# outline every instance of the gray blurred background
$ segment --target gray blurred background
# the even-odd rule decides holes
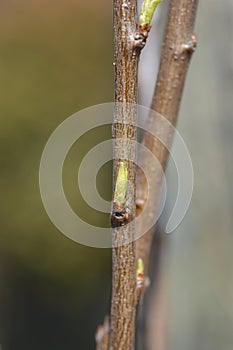
[[[111,279],[111,251],[80,246],[62,235],[52,224],[46,214],[40,198],[38,180],[38,171],[41,154],[48,138],[55,128],[67,117],[81,109],[95,104],[113,101],[113,89],[112,3],[105,0],[91,3],[71,0],[0,0],[0,78],[1,100],[0,104],[1,182],[0,307],[0,343],[3,350],[49,350],[94,349],[94,335],[96,327],[101,322],[109,307]],[[166,349],[171,350],[233,350],[233,198],[232,177],[233,121],[232,117],[233,99],[233,5],[231,1],[206,0],[199,3],[196,26],[198,49],[193,57],[188,75],[180,113],[178,127],[190,151],[194,169],[194,191],[190,208],[182,223],[171,236],[163,235],[160,266],[163,277],[163,298],[160,304],[166,336]],[[90,217],[104,226],[108,217],[100,217],[83,203],[76,185],[76,173],[78,164],[91,146],[111,135],[110,129],[85,135],[72,149],[65,164],[64,173],[64,186],[72,207],[86,219]],[[161,38],[168,1],[165,0],[157,14],[147,46],[142,54],[140,73],[140,103],[149,106],[158,66]],[[166,209],[161,222],[162,227],[169,214],[176,195],[176,176],[171,162],[168,169],[169,193]],[[111,164],[107,164],[98,178],[99,192],[109,200],[111,191]],[[152,337],[155,333],[153,311],[148,317],[150,324],[148,335],[149,350],[157,350]]]

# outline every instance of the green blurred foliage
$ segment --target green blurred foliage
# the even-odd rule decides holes
[[[38,176],[40,158],[47,139],[55,128],[68,116],[85,107],[103,102],[111,101],[113,96],[112,33],[111,4],[103,3],[94,4],[92,10],[85,3],[70,1],[25,1],[0,2],[0,18],[1,22],[0,41],[0,88],[1,100],[0,104],[1,126],[0,132],[1,156],[1,245],[0,243],[2,286],[1,299],[3,304],[0,341],[4,350],[48,349],[90,349],[94,342],[94,329],[106,313],[110,281],[110,251],[84,247],[64,237],[51,223],[44,209],[40,198]],[[65,187],[74,174],[88,142],[98,142],[93,133],[83,141],[82,152],[75,152],[75,156],[68,159],[64,179]],[[73,203],[79,208],[81,199],[74,183],[67,185],[67,193]],[[105,188],[111,169],[109,164],[104,180]],[[108,190],[104,195],[109,196],[112,181],[108,180]],[[106,217],[98,219],[100,224],[105,225]],[[104,137],[106,130],[99,134]]]

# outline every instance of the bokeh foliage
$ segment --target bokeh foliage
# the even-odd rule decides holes
[[[53,349],[91,349],[94,345],[94,333],[96,325],[101,322],[107,307],[110,283],[110,251],[85,247],[71,241],[62,235],[51,223],[42,205],[39,190],[38,174],[40,158],[47,139],[55,128],[66,118],[80,109],[98,103],[111,101],[113,94],[112,40],[111,21],[111,4],[103,3],[94,4],[91,10],[87,4],[73,1],[23,1],[0,2],[0,18],[1,22],[0,41],[0,85],[1,101],[0,105],[1,125],[0,133],[1,155],[1,246],[0,244],[2,285],[1,300],[2,307],[0,340],[4,349]],[[80,144],[75,153],[67,162],[64,179],[71,202],[78,204],[81,200],[74,183],[69,184],[88,142],[99,142],[93,133]],[[108,179],[108,193],[111,189],[111,181]],[[100,134],[104,138],[107,130]],[[106,175],[104,181],[106,188]]]

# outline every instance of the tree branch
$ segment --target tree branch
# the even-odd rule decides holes
[[[190,60],[196,46],[196,38],[193,32],[198,0],[171,0],[170,5],[167,24],[165,31],[162,49],[160,65],[157,81],[151,106],[151,109],[159,113],[175,126],[177,121],[178,114],[185,81]],[[158,266],[157,277],[160,279],[155,281],[152,294],[150,294],[150,316],[154,308],[153,318],[147,319],[148,325],[145,343],[146,348],[161,350],[165,348],[166,340],[166,300],[164,294],[164,285],[166,277],[161,274],[162,269],[159,261]],[[144,154],[140,159],[148,176],[154,179],[154,190],[153,199],[147,211],[146,219],[155,216],[159,202],[162,180],[163,175],[160,170],[156,170],[156,174],[151,174],[152,171],[150,163]],[[145,132],[142,142],[156,157],[165,171],[169,155],[168,151],[160,141],[149,134]],[[148,267],[154,229],[154,227],[136,242],[136,257],[144,260],[145,274],[148,275]],[[160,118],[154,118],[154,115],[150,114],[147,121],[147,125],[152,132],[157,130],[167,145],[171,144],[173,135],[169,126]],[[139,171],[137,175],[137,209],[138,215],[142,211],[147,198],[147,184],[144,175]],[[143,228],[146,223],[141,221],[139,215],[137,228],[137,232],[143,232]],[[162,249],[158,245],[157,250]]]
[[[162,49],[160,66],[153,98],[151,108],[167,119],[175,126],[176,124],[187,71],[192,54],[196,46],[196,38],[193,32],[198,0],[171,0]],[[156,138],[145,132],[142,143],[156,156],[164,171],[165,170],[169,154],[167,148]],[[137,258],[143,258],[146,273],[148,269],[149,256],[153,232],[152,228],[148,233],[141,237],[137,242]],[[165,124],[162,119],[158,118],[154,119],[153,115],[149,113],[147,124],[150,130],[158,130],[163,139],[167,145],[171,144],[172,138],[171,128]],[[145,203],[147,195],[147,185],[145,177],[139,171],[137,181],[137,200],[139,204],[138,209],[139,214],[143,209],[143,203]],[[159,170],[156,175],[154,198],[149,208],[147,208],[147,218],[154,216],[159,202],[162,179],[162,174]],[[147,176],[153,178],[154,174],[146,157],[141,158],[144,169],[146,169]],[[143,227],[146,223],[139,219],[137,230],[143,233]]]
[[[113,267],[110,335],[110,350],[134,350],[135,314],[137,300],[136,287],[135,226],[134,221],[136,211],[135,198],[136,171],[135,167],[136,143],[136,118],[138,61],[141,50],[145,44],[150,28],[149,23],[142,26],[136,26],[137,0],[114,0],[114,21],[115,93],[115,111],[113,131],[115,160],[114,161],[114,179],[113,202],[111,218],[113,246]],[[155,91],[151,108],[162,115],[175,126],[177,117],[185,79],[191,55],[196,45],[196,40],[193,29],[198,0],[171,0],[168,21],[163,46],[162,57]],[[144,133],[143,143],[157,158],[165,171],[168,158],[168,151],[158,139],[154,139],[150,134]],[[137,258],[144,262],[146,273],[148,268],[149,254],[153,230],[152,230],[137,241]],[[142,211],[147,195],[147,183],[143,174],[139,171],[137,179],[137,212]],[[153,116],[149,114],[147,123],[150,130],[159,130],[167,145],[172,142],[172,136],[170,128],[166,128],[162,122],[153,120]],[[157,172],[156,177],[156,191],[152,205],[147,210],[148,219],[155,214],[155,210],[158,206],[160,190],[162,181],[162,172]],[[145,156],[141,158],[145,174],[154,178],[150,164]],[[139,220],[137,231],[143,232],[144,221]],[[124,186],[119,186],[120,173],[124,173]],[[144,275],[144,271],[140,276],[140,284]],[[119,187],[124,192],[119,196]],[[103,341],[99,348],[107,342]],[[151,16],[151,8],[148,15]]]
[[[115,112],[113,129],[114,145],[114,187],[113,204],[111,217],[113,246],[113,256],[111,316],[110,333],[110,348],[113,350],[131,350],[134,348],[135,326],[135,289],[136,285],[135,250],[135,223],[130,219],[134,219],[136,210],[135,201],[136,175],[135,161],[136,151],[136,110],[138,83],[137,79],[138,71],[138,62],[140,51],[134,44],[134,39],[136,31],[137,0],[114,0],[114,36],[115,92]],[[117,182],[120,178],[118,176],[120,169],[124,169],[127,185],[124,201],[118,201],[119,193],[117,195]]]

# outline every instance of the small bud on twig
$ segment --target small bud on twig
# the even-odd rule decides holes
[[[132,218],[132,214],[130,209],[128,207],[126,202],[126,198],[128,185],[128,171],[123,161],[122,160],[119,164],[118,174],[117,176],[114,194],[112,213],[111,217],[111,221],[112,227],[118,227],[123,226],[130,222]]]
[[[158,5],[158,4],[162,2],[162,0],[144,0],[142,4],[142,5],[139,18],[139,24],[142,26],[146,25],[150,25],[154,12]]]
[[[148,39],[149,32],[151,28],[150,24],[155,10],[160,2],[164,1],[162,0],[144,0],[142,4],[142,5],[139,18],[139,22],[137,26],[137,30],[134,37],[134,47],[137,49],[142,50],[146,43],[147,37]]]

